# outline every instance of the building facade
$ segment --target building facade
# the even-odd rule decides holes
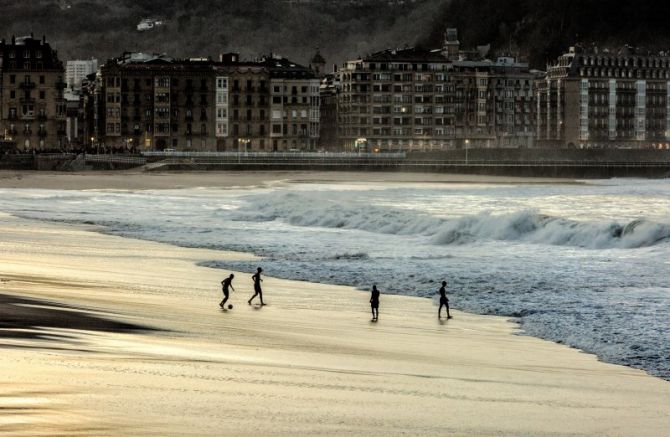
[[[441,50],[425,50],[414,48],[382,51],[360,59],[347,62],[338,73],[340,84],[338,99],[338,135],[343,149],[356,149],[362,145],[371,151],[394,150],[437,150],[472,147],[533,147],[535,131],[535,121],[532,89],[535,76],[525,64],[508,57],[493,60],[476,58],[469,52],[458,52],[459,43],[455,29],[449,29],[445,36],[445,44]]]
[[[445,127],[453,138],[455,147],[464,147],[466,143],[470,147],[534,147],[535,121],[533,98],[533,86],[536,75],[529,70],[527,64],[517,62],[514,58],[502,57],[493,61],[489,60],[469,61],[465,60],[453,61],[451,70],[447,74],[447,84],[444,88],[446,105],[443,111],[445,115]]]
[[[296,65],[284,59],[271,58],[265,61],[270,75],[271,97],[271,137],[273,150],[287,150],[291,151],[306,150],[315,150],[318,144],[320,129],[320,82],[312,69]]]
[[[338,134],[338,96],[341,88],[336,70],[335,72],[325,75],[321,81],[320,90],[321,105],[320,108],[320,124],[319,149],[330,151],[335,151],[340,149]]]
[[[58,58],[55,50],[43,39],[36,39],[32,37],[12,38],[10,42],[3,40],[0,44],[0,133],[4,134],[4,138],[15,142],[18,149],[26,151],[35,150],[62,150],[66,145],[66,132],[65,125],[66,111],[63,95],[65,85],[63,64]]]
[[[70,60],[66,62],[66,73],[65,73],[67,88],[74,91],[77,91],[81,89],[82,83],[90,74],[96,73],[98,66],[98,61],[95,59],[90,59],[88,60]]]
[[[615,53],[593,49],[585,50],[574,46],[553,64],[548,66],[546,76],[536,82],[535,100],[537,119],[537,140],[541,145],[554,147],[601,148],[613,147],[626,148],[670,148],[670,56],[663,54],[640,54],[627,47]]]
[[[101,69],[102,100],[104,120],[101,142],[110,149],[145,150],[176,148],[187,150],[215,150],[214,127],[214,77],[211,60],[175,60],[165,56],[136,53],[126,53],[122,57],[110,60]]]
[[[105,120],[101,139],[106,147],[137,150],[252,151],[309,150],[315,148],[318,140],[319,103],[318,94],[318,81],[311,70],[279,57],[266,57],[254,62],[240,61],[237,53],[222,55],[218,62],[207,58],[179,60],[160,55],[128,54],[108,62],[100,69]]]
[[[400,50],[388,50],[376,53],[364,58],[346,62],[338,74],[341,88],[338,98],[338,133],[342,147],[346,149],[353,149],[361,145],[370,146],[380,150],[385,149],[403,149],[422,148],[433,145],[442,146],[451,138],[444,132],[435,128],[442,125],[442,112],[435,110],[435,100],[436,86],[441,91],[450,65],[449,61],[439,53],[412,48]]]

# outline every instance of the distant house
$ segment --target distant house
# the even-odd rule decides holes
[[[141,20],[139,24],[137,26],[137,30],[141,32],[151,30],[155,28],[164,24],[164,20],[157,19],[153,18],[146,18],[142,20]]]

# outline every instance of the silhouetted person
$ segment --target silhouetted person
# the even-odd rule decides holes
[[[221,302],[220,305],[223,309],[225,306],[225,304],[229,298],[229,288],[235,291],[233,286],[232,288],[232,281],[235,275],[231,273],[229,277],[224,279],[225,280],[221,281],[223,296],[224,294],[224,298]]]
[[[449,309],[449,301],[446,295],[446,290],[447,282],[443,280],[442,285],[443,286],[439,289],[440,299],[440,304],[438,312],[438,318],[441,318],[441,311],[443,306],[446,306],[447,316],[448,319],[453,318],[450,316]]]
[[[380,293],[378,289],[377,289],[376,285],[373,285],[371,293],[370,304],[371,304],[372,320],[377,322],[378,316],[379,301]]]
[[[264,305],[261,284],[262,281],[261,276],[262,268],[258,267],[256,272],[252,277],[253,282],[254,280],[254,290],[255,292],[253,296],[249,299],[248,304],[251,305],[252,300],[257,296],[259,296],[261,304],[262,305]]]

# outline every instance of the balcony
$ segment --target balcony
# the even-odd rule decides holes
[[[19,87],[24,90],[30,90],[35,88],[36,86],[35,82],[29,81],[24,81],[20,83]]]

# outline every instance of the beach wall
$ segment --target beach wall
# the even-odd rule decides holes
[[[499,176],[603,179],[613,177],[637,177],[660,178],[670,177],[670,163],[609,163],[587,162],[470,162],[466,164],[462,162],[394,160],[390,161],[368,162],[294,161],[289,160],[256,162],[251,160],[238,162],[234,161],[202,162],[192,160],[187,162],[169,161],[154,164],[146,171],[315,171],[376,172],[448,173]]]
[[[119,170],[144,166],[145,171],[338,171],[446,173],[500,176],[574,178],[644,177],[655,178],[670,178],[670,150],[586,149],[519,149],[493,148],[443,151],[410,151],[404,158],[397,155],[370,157],[332,154],[278,155],[268,154],[262,157],[250,155],[172,157],[174,156],[82,155],[69,154],[7,155],[0,156],[0,169],[56,171]]]
[[[670,162],[670,150],[638,149],[568,149],[546,148],[487,148],[483,149],[467,149],[467,159],[473,161],[512,161],[516,162],[529,161],[573,161],[606,162]],[[414,151],[407,154],[407,160],[466,160],[466,149],[435,151]]]

